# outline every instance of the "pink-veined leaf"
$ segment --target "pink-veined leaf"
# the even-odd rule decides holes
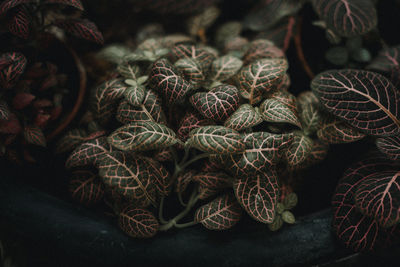
[[[313,140],[313,144],[311,152],[309,153],[307,158],[304,164],[307,166],[311,166],[316,164],[324,160],[326,157],[328,153],[329,149],[329,144],[328,144],[317,139],[315,140]]]
[[[241,207],[240,206],[235,198],[232,194],[226,194],[222,196],[215,199],[209,203],[198,208],[195,213],[195,222],[201,223],[205,227],[210,230],[224,230],[228,229],[232,227],[240,220],[242,213]]]
[[[317,135],[319,139],[330,144],[334,144],[347,143],[354,142],[363,139],[365,135],[349,125],[342,121],[340,121],[334,118],[332,119],[328,118],[324,118],[321,123],[320,128],[317,132]]]
[[[241,131],[245,129],[253,127],[261,123],[262,122],[262,118],[258,111],[252,106],[248,104],[243,104],[225,121],[224,125],[225,127],[233,129],[237,131]]]
[[[22,4],[33,2],[36,2],[36,0],[4,0],[0,5],[0,15],[2,15],[6,13],[9,10],[13,8]]]
[[[322,118],[319,108],[319,102],[317,97],[310,91],[306,91],[302,93],[297,97],[297,102],[299,110],[300,119],[303,129],[308,135],[312,134],[316,132],[320,126]]]
[[[126,151],[134,150],[135,151],[142,151],[165,148],[173,145],[178,142],[175,133],[169,128],[161,124],[155,122],[147,121],[143,122],[141,121],[137,121],[121,127],[114,131],[108,138],[108,142],[113,146],[118,149]]]
[[[180,121],[177,133],[179,137],[181,140],[186,141],[189,136],[190,131],[196,128],[210,124],[211,124],[211,120],[201,118],[201,116],[195,113],[187,113]]]
[[[24,138],[27,143],[39,146],[46,147],[46,139],[44,134],[41,128],[35,125],[30,125],[32,126],[26,126],[24,129]]]
[[[225,188],[228,188],[232,186],[232,178],[226,174],[222,172],[201,172],[192,177],[192,180],[197,183],[198,183],[199,199],[206,199],[216,194],[221,190]]]
[[[216,81],[220,81],[222,82],[227,80],[234,76],[240,69],[241,68],[243,64],[242,60],[241,60],[236,57],[230,55],[226,55],[221,57],[214,60],[211,66],[210,76],[212,80]]]
[[[296,19],[294,16],[290,16],[283,19],[273,26],[268,29],[261,32],[255,37],[258,39],[266,39],[272,41],[273,43],[284,51],[285,51],[289,48],[290,42],[294,34],[296,23]]]
[[[121,229],[128,235],[134,238],[150,238],[154,236],[157,232],[159,228],[159,223],[154,215],[149,211],[144,209],[138,208],[133,205],[129,205],[124,208],[121,212],[118,217],[118,222]]]
[[[151,71],[149,82],[152,87],[157,91],[162,92],[166,101],[171,104],[176,103],[180,103],[184,101],[186,95],[189,91],[193,90],[193,86],[188,82],[181,77],[176,74],[172,65],[165,59],[161,59],[153,63]]]
[[[17,83],[19,78],[24,71],[27,63],[27,60],[23,54],[16,52],[13,52],[9,53],[5,53],[0,56],[0,61],[2,61],[11,62],[11,63],[2,69],[0,71],[0,83],[3,88],[8,89],[12,87]]]
[[[196,171],[192,170],[187,170],[177,176],[175,187],[175,192],[181,193],[185,192],[189,184],[193,181],[193,177],[196,173]]]
[[[322,20],[324,20],[328,28],[333,30],[333,31],[341,36],[350,37],[362,35],[372,30],[377,24],[377,13],[373,2],[369,0],[313,0],[312,3],[316,12]]]
[[[385,171],[371,175],[365,179],[358,185],[354,196],[356,205],[361,211],[364,214],[375,219],[381,227],[387,228],[397,224],[400,220],[400,177],[400,172],[396,170],[397,171]]]
[[[195,88],[199,88],[205,80],[205,74],[201,66],[196,59],[190,58],[182,58],[175,62],[175,67],[182,73],[183,73],[185,79],[191,83]]]
[[[286,153],[286,160],[289,166],[293,168],[302,168],[306,166],[302,164],[307,160],[307,159],[313,148],[313,140],[309,137],[300,132],[297,132],[294,136],[294,138],[287,150]]]
[[[8,120],[0,120],[0,133],[11,134],[19,134],[22,130],[22,128],[19,120],[15,114],[10,112]]]
[[[8,23],[8,28],[11,33],[23,39],[28,39],[30,32],[31,23],[32,19],[29,14],[27,10],[23,8],[19,8],[15,15],[14,15]]]
[[[314,78],[311,84],[314,94],[318,97],[320,102],[329,112],[350,124],[350,125],[363,132],[372,135],[380,135],[389,136],[399,133],[400,127],[400,94],[387,78],[377,73],[361,70],[346,69],[344,70],[332,70],[321,73]]]
[[[57,142],[56,145],[56,150],[55,148],[56,153],[63,153],[71,151],[77,147],[77,146],[86,141],[86,137],[88,136],[87,132],[83,129],[79,128],[78,128],[67,131]]]
[[[214,55],[205,49],[194,45],[188,44],[179,44],[173,48],[170,54],[171,58],[175,61],[185,58],[190,58],[195,59],[199,63],[203,70],[207,70],[215,59],[215,55]]]
[[[98,43],[98,44],[102,44],[104,43],[104,39],[102,34],[94,23],[86,19],[70,19],[66,20],[60,20],[55,22],[55,25],[63,29],[67,32],[77,37],[81,38]]]
[[[120,194],[127,199],[131,199],[141,203],[143,207],[155,202],[156,187],[153,180],[154,178],[154,174],[152,168],[146,159],[139,156],[134,156],[124,152],[118,151],[113,151],[102,156],[97,165],[99,170],[99,174],[105,184],[116,190]]]
[[[84,9],[84,8],[81,1],[79,0],[44,0],[43,3],[46,4],[61,4],[71,6],[83,11]]]
[[[244,62],[244,64],[248,64],[256,60],[263,59],[284,58],[285,58],[285,55],[283,51],[272,43],[271,41],[264,39],[256,39],[250,43],[249,47],[245,54],[243,58]]]
[[[288,123],[296,126],[301,128],[301,124],[297,113],[297,109],[295,110],[291,109],[290,107],[286,105],[282,102],[274,98],[268,98],[261,104],[260,109],[260,113],[264,121],[271,122]]]
[[[172,148],[163,148],[165,149],[157,150],[153,156],[153,159],[160,162],[164,162],[173,161],[173,153],[171,149]]]
[[[144,158],[147,162],[149,166],[150,174],[153,178],[153,183],[154,183],[158,193],[162,196],[168,196],[170,193],[172,189],[173,182],[171,178],[172,178],[168,171],[162,164],[155,160],[151,158]]]
[[[391,47],[383,48],[379,53],[370,63],[366,68],[370,70],[378,72],[386,76],[393,84],[398,89],[400,85],[400,46]]]
[[[213,89],[208,92],[200,92],[193,95],[190,99],[191,104],[205,117],[217,121],[223,121],[229,117],[239,106],[239,95],[238,91],[236,87],[231,85],[224,84],[213,88]]]
[[[268,169],[264,172],[237,178],[234,182],[234,190],[236,198],[245,211],[254,219],[263,223],[272,223],[276,214],[276,207],[279,196],[280,195],[276,172],[272,169]]]
[[[189,145],[204,152],[220,154],[229,154],[241,152],[245,150],[245,145],[240,134],[236,131],[232,129],[221,126],[204,126],[195,129],[190,132],[189,139],[185,142]]]
[[[13,101],[13,108],[17,110],[23,109],[24,108],[31,104],[32,102],[36,97],[33,95],[29,93],[18,93],[14,96]]]
[[[88,142],[83,143],[73,150],[73,151],[69,157],[66,162],[66,168],[68,169],[76,167],[92,165],[96,165],[101,157],[106,154],[111,152],[112,148],[110,144],[108,144],[106,137],[100,137],[95,139],[87,141]]]
[[[258,60],[246,66],[239,72],[238,77],[238,82],[239,90],[241,94],[245,99],[249,99],[250,104],[255,104],[261,100],[261,95],[264,93],[275,90],[282,80],[288,68],[288,64],[287,60],[280,58],[276,59],[264,59]]]
[[[72,173],[70,182],[69,183],[69,190],[71,194],[73,199],[84,205],[89,206],[99,202],[103,198],[104,194],[104,185],[96,174],[91,171],[85,170],[77,170]]]
[[[6,102],[1,100],[0,103],[0,120],[8,120],[10,116],[10,111],[7,103]]]
[[[379,150],[389,158],[392,160],[398,160],[400,157],[400,137],[398,136],[394,136],[390,137],[383,137],[379,138],[376,140],[376,144]]]

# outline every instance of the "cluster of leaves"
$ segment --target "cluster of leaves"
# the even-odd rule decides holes
[[[202,34],[216,17],[208,12],[212,7],[190,19],[188,30],[190,37],[183,34],[165,35],[137,34],[148,36],[131,51],[129,47],[113,46],[102,51],[102,56],[117,64],[112,80],[105,81],[93,90],[87,119],[81,129],[72,130],[64,136],[57,147],[60,152],[72,151],[65,166],[79,176],[70,182],[74,198],[86,204],[99,202],[102,196],[112,206],[121,226],[130,236],[144,238],[174,227],[183,227],[199,223],[212,230],[228,229],[239,221],[242,209],[255,220],[267,224],[271,230],[279,229],[283,222],[295,223],[294,215],[289,211],[297,204],[297,198],[293,191],[293,184],[302,170],[324,159],[330,144],[353,142],[366,136],[345,122],[341,121],[321,110],[319,101],[312,91],[305,91],[297,97],[289,92],[290,80],[287,70],[288,64],[284,52],[267,39],[248,40],[241,35],[242,25],[236,22],[228,22],[217,29],[215,39],[217,47],[195,42],[196,37],[203,41]],[[170,195],[174,190],[185,209],[174,218],[167,220],[163,219],[164,198]],[[208,201],[196,210],[192,223],[179,223],[199,201]]]

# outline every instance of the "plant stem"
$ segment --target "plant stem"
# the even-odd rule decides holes
[[[193,158],[190,160],[184,163],[179,167],[183,170],[190,165],[195,162],[201,159],[208,157],[209,155],[208,153],[205,153],[198,155]]]
[[[182,166],[187,160],[189,156],[190,149],[188,147],[184,147],[185,153],[184,151],[184,156],[180,162],[179,165]]]
[[[159,206],[159,210],[158,214],[159,220],[162,224],[166,224],[167,222],[163,217],[163,211],[164,201],[165,197],[163,196],[162,195]]]
[[[182,197],[182,193],[180,191],[176,194],[178,194],[178,199],[181,205],[185,207],[187,206],[186,202],[185,204]]]
[[[184,228],[192,226],[197,224],[198,222],[193,221],[191,222],[180,224],[175,224],[175,227],[178,228]]]
[[[294,41],[298,58],[301,62],[304,70],[311,80],[312,79],[313,79],[315,75],[313,72],[306,59],[303,52],[301,36],[302,22],[302,17],[298,17],[297,27],[296,29],[296,33],[294,36]]]

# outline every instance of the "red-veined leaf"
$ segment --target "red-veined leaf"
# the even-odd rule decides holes
[[[346,69],[344,70],[332,70],[321,73],[314,78],[311,85],[313,91],[327,110],[357,129],[365,133],[372,135],[383,135],[388,136],[398,133],[400,129],[400,95],[396,88],[392,85],[388,79],[377,73],[361,70]]]
[[[179,137],[181,140],[186,141],[189,136],[190,131],[196,128],[210,124],[211,124],[211,120],[201,118],[201,116],[195,113],[187,113],[180,121],[177,133]]]
[[[270,41],[265,39],[256,39],[250,43],[249,47],[245,54],[243,58],[245,64],[248,64],[256,60],[263,59],[284,58],[285,58],[285,55],[283,51],[279,48],[274,45],[275,44]]]
[[[288,123],[296,126],[301,128],[301,124],[298,117],[297,110],[293,110],[282,102],[274,98],[268,98],[261,104],[260,109],[260,113],[264,121],[271,122]]]
[[[0,15],[2,15],[6,13],[9,10],[13,8],[22,4],[33,2],[36,2],[36,0],[4,0],[0,5]]]
[[[294,136],[294,138],[292,142],[288,148],[286,152],[286,160],[289,166],[293,168],[302,168],[306,166],[302,164],[307,160],[307,159],[313,148],[313,140],[309,137],[300,132],[297,132]]]
[[[261,99],[261,95],[264,93],[275,90],[277,86],[282,80],[288,68],[288,62],[284,59],[264,59],[258,60],[246,66],[239,72],[238,76],[238,80],[239,90],[241,94],[245,99],[249,99],[250,104],[258,103]]]
[[[336,119],[324,118],[321,124],[320,129],[316,132],[319,139],[330,144],[348,143],[360,140],[364,138],[366,134],[360,133],[360,132],[344,122]]]
[[[240,69],[241,68],[243,64],[242,60],[241,60],[236,57],[229,55],[225,55],[213,61],[213,62],[211,66],[210,76],[212,80],[216,81],[220,81],[222,82],[227,80],[234,76]]]
[[[391,47],[383,48],[375,58],[371,62],[366,68],[380,73],[387,76],[396,88],[399,88],[400,82],[400,46]]]
[[[236,87],[231,85],[224,84],[213,88],[213,89],[208,92],[200,92],[193,95],[190,99],[191,104],[205,117],[217,121],[223,121],[229,117],[239,106],[239,95],[238,91]]]
[[[279,191],[279,187],[277,181],[276,172],[272,169],[267,169],[266,171],[255,175],[251,175],[238,178],[234,181],[234,190],[236,198],[241,205],[252,218],[263,223],[272,223],[275,217],[276,207],[280,192]]]
[[[88,141],[80,145],[76,148],[74,150],[69,157],[66,162],[66,168],[68,169],[76,167],[91,165],[96,165],[101,157],[105,154],[112,152],[112,147],[108,143],[106,137],[100,137],[95,139]]]
[[[12,87],[17,83],[19,78],[24,71],[27,63],[27,60],[23,54],[16,52],[13,52],[9,53],[5,53],[0,56],[0,61],[2,61],[11,62],[11,63],[2,69],[0,71],[0,83],[3,88],[8,89]]]
[[[24,39],[28,39],[30,32],[31,23],[32,19],[30,15],[26,9],[22,8],[20,8],[8,23],[8,28],[11,33],[19,37]]]
[[[175,133],[169,128],[161,124],[149,121],[141,122],[143,121],[137,121],[121,127],[116,130],[108,137],[108,141],[110,144],[118,149],[126,151],[134,150],[135,151],[142,151],[165,148],[174,145],[177,141]]]
[[[69,190],[71,194],[73,199],[87,206],[97,203],[103,198],[104,194],[104,184],[101,182],[99,177],[91,171],[85,170],[77,170],[72,173],[70,182],[69,183]]]
[[[228,229],[232,227],[240,220],[242,212],[241,208],[235,198],[232,194],[226,194],[220,197],[219,197],[207,204],[202,206],[196,210],[195,217],[195,222],[201,223],[205,227],[210,230],[223,230]]]
[[[27,143],[39,146],[46,147],[46,139],[44,134],[40,127],[39,127],[35,125],[30,125],[32,126],[26,126],[24,129],[24,138]]]
[[[204,163],[203,167],[201,169],[202,172],[217,172],[221,170],[222,168],[223,170],[223,166],[217,165],[216,163],[209,160],[206,160]]]
[[[262,118],[260,114],[256,110],[254,107],[248,104],[243,104],[225,121],[224,125],[225,127],[233,129],[237,131],[241,131],[245,129],[253,127],[261,123],[262,122]]]
[[[86,19],[69,19],[67,20],[63,20],[57,21],[56,20],[55,25],[63,29],[67,32],[77,37],[81,38],[98,43],[98,44],[102,44],[104,43],[104,39],[102,34],[94,23]]]
[[[55,148],[56,153],[63,153],[71,151],[77,147],[77,146],[86,141],[87,133],[84,129],[76,128],[78,129],[73,129],[64,134],[64,136],[59,139],[56,145],[56,150]]]
[[[165,149],[157,150],[153,156],[154,160],[161,162],[173,161],[173,153],[171,149],[172,148],[163,148]]]
[[[187,170],[179,175],[178,176],[176,182],[175,188],[175,192],[182,193],[186,190],[189,184],[193,181],[193,177],[196,173],[196,171],[192,170]]]
[[[8,120],[10,115],[10,111],[8,105],[5,101],[0,101],[0,120]]]
[[[376,144],[379,150],[392,160],[398,160],[400,157],[400,137],[398,136],[394,136],[392,137],[385,137],[379,138],[376,140]]]
[[[46,0],[42,2],[45,4],[59,4],[68,5],[76,8],[83,11],[84,9],[84,8],[81,1],[79,0]]]
[[[18,93],[14,96],[13,101],[13,108],[19,110],[24,108],[31,104],[31,103],[36,97],[33,95],[29,93]]]
[[[149,82],[152,87],[157,91],[162,92],[166,101],[171,104],[175,103],[179,103],[183,102],[187,93],[193,89],[192,85],[181,77],[177,75],[172,66],[166,59],[161,59],[153,63],[151,71]]]
[[[202,66],[198,63],[196,59],[190,58],[184,58],[180,59],[174,64],[177,69],[182,73],[183,73],[185,79],[191,83],[195,88],[199,88],[204,81],[205,79],[205,74],[203,71]]]
[[[318,140],[313,140],[313,146],[311,152],[309,153],[307,158],[304,164],[307,166],[315,165],[316,164],[322,161],[326,158],[327,155],[329,150],[329,146],[328,144],[317,139]]]
[[[153,178],[153,183],[154,183],[158,193],[162,196],[168,196],[170,193],[172,189],[173,182],[171,178],[172,178],[168,171],[162,164],[157,161],[152,159],[153,158],[145,158],[149,166],[150,174]]]
[[[118,151],[114,151],[103,155],[98,162],[99,174],[105,184],[116,190],[116,191],[127,199],[131,199],[141,203],[143,207],[144,207],[151,203],[155,203],[155,198],[156,188],[153,180],[154,178],[154,174],[151,169],[151,167],[146,159],[138,156],[134,156],[124,152]]]
[[[194,45],[188,44],[179,44],[173,48],[171,52],[171,58],[175,61],[180,60],[178,59],[189,58],[196,59],[198,63],[199,63],[203,70],[207,70],[213,61],[214,61],[215,57],[214,55],[205,49]]]
[[[22,128],[19,120],[15,114],[10,112],[8,120],[0,120],[0,133],[11,134],[17,134],[21,132],[22,130]]]
[[[333,31],[341,36],[348,37],[363,35],[373,29],[377,24],[377,14],[373,2],[369,0],[313,0],[312,3],[316,12],[322,20],[326,22],[327,27],[333,30]]]
[[[159,228],[159,224],[156,218],[150,211],[143,209],[137,208],[133,205],[129,205],[122,210],[118,217],[118,222],[121,229],[128,235],[134,238],[149,238],[154,236],[157,232]]]
[[[199,193],[199,199],[205,199],[210,197],[216,194],[222,189],[231,187],[232,183],[232,178],[226,174],[222,172],[201,172],[192,177],[193,181],[198,183],[199,185],[198,189]]]
[[[193,147],[205,152],[221,154],[229,154],[241,152],[245,150],[245,145],[240,134],[236,131],[222,126],[205,126],[194,129],[190,132],[189,137],[186,143]]]
[[[319,102],[317,97],[310,91],[306,91],[297,96],[297,101],[299,109],[299,113],[302,126],[304,132],[309,135],[316,132],[320,126],[322,118],[322,116],[319,110]]]

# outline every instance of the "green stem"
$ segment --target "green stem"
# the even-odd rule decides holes
[[[179,164],[181,166],[186,162],[189,156],[190,148],[185,146],[184,148],[185,152],[184,150],[184,155],[182,159]]]
[[[197,224],[198,222],[193,221],[191,222],[180,224],[175,224],[175,227],[178,228],[184,228],[192,226]]]
[[[179,191],[177,194],[178,194],[178,199],[181,205],[185,207],[188,205],[183,201],[182,194],[183,193]]]
[[[159,221],[163,224],[169,223],[163,218],[163,211],[164,201],[165,197],[163,196],[162,195],[160,202],[158,215],[159,219]]]
[[[210,156],[209,155],[208,153],[204,153],[199,155],[198,155],[193,158],[190,160],[184,163],[179,167],[183,170],[190,165],[195,162],[199,160]]]

